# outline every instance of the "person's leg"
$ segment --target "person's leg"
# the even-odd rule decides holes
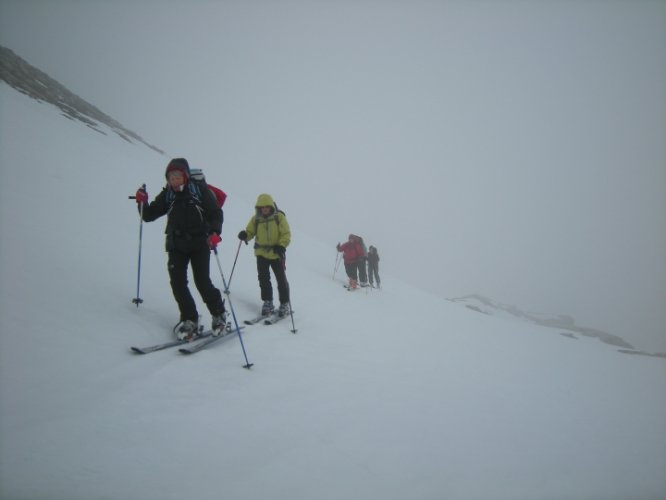
[[[270,265],[272,269],[276,279],[277,285],[280,304],[285,304],[290,302],[289,284],[287,280],[284,262],[280,259],[276,260],[271,260]]]
[[[273,291],[270,274],[270,261],[263,257],[257,255],[257,267],[258,279],[260,288],[261,298],[264,302],[273,300]]]
[[[187,268],[189,261],[189,256],[177,251],[173,251],[168,253],[168,269],[173,296],[178,304],[181,321],[189,320],[198,323],[198,314],[194,300],[188,287],[187,272]]]
[[[191,254],[191,263],[194,281],[197,288],[211,315],[215,317],[223,314],[225,310],[224,303],[220,290],[214,286],[210,277],[210,252],[209,247],[205,246]]]
[[[357,264],[360,283],[361,282],[364,286],[367,282],[366,263],[366,259],[359,259],[358,263]]]

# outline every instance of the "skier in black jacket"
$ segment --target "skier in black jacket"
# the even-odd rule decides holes
[[[378,270],[378,266],[380,259],[378,253],[377,248],[371,245],[368,252],[367,259],[368,274],[370,286],[375,287],[373,282],[376,278],[377,288],[380,288],[381,285]]]
[[[213,284],[210,278],[210,252],[221,240],[220,236],[223,220],[223,212],[219,207],[212,192],[204,186],[191,182],[189,164],[185,158],[175,158],[170,161],[166,169],[167,186],[156,197],[154,201],[148,204],[148,195],[144,189],[139,189],[136,194],[137,204],[145,222],[151,222],[162,216],[167,214],[166,237],[166,250],[168,254],[168,269],[172,291],[180,312],[180,322],[174,327],[174,331],[179,339],[191,338],[198,330],[198,314],[195,302],[188,287],[187,275],[188,265],[191,263],[194,282],[212,317],[212,328],[215,335],[219,335],[223,329],[226,317],[224,301],[220,292]]]

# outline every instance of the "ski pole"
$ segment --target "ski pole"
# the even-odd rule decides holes
[[[292,324],[292,328],[291,332],[295,334],[296,332],[297,334],[297,330],[295,326],[293,313],[293,309],[291,303],[291,299],[289,303],[289,308]]]
[[[213,248],[217,264],[224,286],[224,292],[227,297],[229,305],[232,315],[236,329],[237,334],[241,345],[243,354],[246,362],[243,368],[249,369],[254,365],[249,362],[244,344],[233,306],[231,302],[230,293],[229,288],[223,273],[219,258],[218,253],[216,248]]]
[[[242,242],[242,240],[240,240],[238,246],[234,261],[230,275],[228,285],[230,286],[233,276],[240,250]]]
[[[288,303],[289,305],[289,310],[292,323],[292,328],[291,332],[295,334],[297,331],[294,321],[293,310],[291,303],[291,299],[290,299]],[[289,292],[289,297],[291,298],[291,293],[290,288],[288,284],[288,280],[286,274],[286,256],[285,256],[281,258],[281,261],[284,274],[285,280],[287,283],[288,288]]]
[[[341,260],[340,258],[341,256],[340,252],[337,252],[336,250],[336,262],[335,264],[334,271],[332,279],[334,280]]]
[[[141,266],[142,244],[142,238],[143,216],[143,209],[144,205],[142,202],[139,209],[140,213],[139,243],[138,252],[138,259],[137,282],[137,286],[136,297],[132,301],[132,303],[135,303],[137,307],[144,301],[140,297],[140,284]],[[144,183],[141,189],[146,190],[146,184]],[[129,196],[128,199],[136,199],[136,196]]]

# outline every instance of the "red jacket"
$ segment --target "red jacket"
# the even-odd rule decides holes
[[[345,264],[351,264],[357,262],[366,256],[364,248],[360,241],[357,237],[353,237],[348,241],[343,244],[338,244],[337,249],[339,252],[343,252],[343,259]]]

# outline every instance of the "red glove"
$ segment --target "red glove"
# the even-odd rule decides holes
[[[147,193],[145,189],[141,188],[136,192],[135,197],[137,204],[143,204],[147,203],[149,198]]]
[[[221,242],[221,237],[216,233],[214,233],[208,236],[208,244],[210,248],[211,249],[215,249],[220,242]]]

